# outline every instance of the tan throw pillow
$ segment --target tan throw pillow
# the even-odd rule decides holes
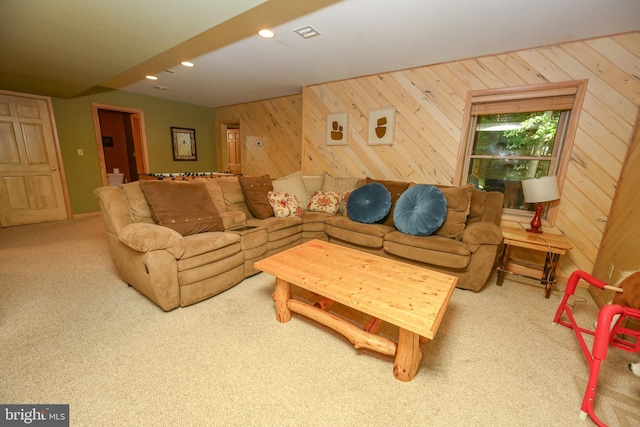
[[[225,231],[220,214],[212,201],[204,184],[196,182],[164,181],[143,181],[140,184],[152,213],[153,217],[157,224],[171,228],[184,236],[209,231]]]
[[[279,178],[272,181],[273,189],[274,192],[294,194],[301,206],[306,206],[308,203],[310,198],[301,172],[296,172],[285,177]]]
[[[340,207],[340,202],[342,198],[341,194],[339,193],[328,191],[316,191],[307,205],[307,209],[311,212],[323,212],[331,215],[335,215],[338,211]]]
[[[245,201],[241,185],[237,176],[226,176],[224,177],[216,178],[216,180],[220,188],[221,188],[227,211],[238,211],[243,213],[248,218],[253,218],[253,215],[250,211]]]
[[[295,216],[303,216],[304,212],[300,205],[299,201],[297,199],[296,195],[290,193],[270,191],[267,196],[271,207],[276,218]]]
[[[324,191],[332,191],[338,193],[343,193],[349,190],[355,189],[358,185],[361,179],[362,178],[335,178],[325,172],[324,176],[323,183],[321,190]]]
[[[401,194],[408,189],[410,183],[390,180],[378,180],[370,178],[366,178],[366,183],[377,182],[385,186],[391,195],[391,209],[389,213],[380,223],[394,227],[393,216],[395,205]]]
[[[443,224],[434,234],[445,237],[460,239],[461,235],[465,228],[468,214],[469,214],[472,195],[474,186],[471,184],[459,187],[455,187],[437,186],[443,193],[447,202],[447,217]]]
[[[219,212],[224,212],[227,210],[222,190],[218,183],[216,179],[204,178],[198,178],[191,182],[201,182],[205,185],[214,204]]]
[[[269,191],[273,191],[272,181],[269,175],[264,175],[259,177],[250,177],[240,176],[239,181],[241,185],[244,197],[248,207],[251,212],[256,218],[264,219],[275,215],[269,203],[267,195]]]
[[[134,181],[134,182],[123,184],[119,186],[126,198],[134,218],[134,222],[146,222],[153,223],[154,221],[146,199],[138,181]]]
[[[319,175],[317,176],[303,176],[303,181],[309,195],[313,195],[317,191],[321,191],[324,181],[324,175]]]

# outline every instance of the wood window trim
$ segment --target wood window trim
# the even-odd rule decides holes
[[[492,89],[475,90],[468,91],[467,96],[463,121],[464,126],[460,141],[454,185],[460,186],[466,183],[466,167],[468,167],[468,160],[467,155],[470,136],[472,132],[471,125],[474,123],[472,109],[474,105],[483,102],[514,101],[520,98],[536,98],[554,96],[562,97],[573,94],[574,99],[570,118],[566,127],[563,150],[559,160],[556,174],[558,181],[559,191],[561,195],[578,126],[580,114],[586,93],[588,80],[572,81]],[[554,226],[561,200],[557,200],[550,203],[547,217],[542,223],[546,226]],[[503,213],[502,220],[512,222],[524,223],[528,222],[526,216]]]

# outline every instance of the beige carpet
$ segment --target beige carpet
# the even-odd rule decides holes
[[[423,346],[424,356],[415,380],[405,383],[394,380],[392,358],[354,349],[346,339],[299,316],[286,324],[277,324],[271,298],[274,278],[261,273],[220,295],[196,305],[166,313],[119,280],[110,261],[100,216],[89,216],[69,221],[0,229],[0,403],[69,403],[71,426],[586,426],[578,415],[588,369],[572,331],[551,323],[560,298],[556,289],[549,300],[542,297],[542,289],[529,281],[506,280],[503,287],[497,287],[493,278],[481,293],[456,290],[436,339]],[[602,370],[601,383],[607,400],[624,401],[613,410],[625,416],[600,417],[611,425],[632,425],[638,418],[640,380],[627,372],[626,363],[638,357],[613,349]],[[597,308],[584,289],[573,313],[588,324],[596,318]],[[397,331],[385,325],[380,332],[391,337]]]

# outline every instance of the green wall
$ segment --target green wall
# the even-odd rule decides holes
[[[93,194],[93,190],[102,185],[99,157],[92,114],[91,104],[95,103],[142,110],[144,115],[150,172],[186,172],[215,171],[217,165],[215,143],[214,112],[212,108],[205,107],[120,91],[106,91],[106,92],[68,99],[52,98],[55,118],[67,183],[68,191],[73,214],[79,214],[99,211],[99,205]],[[173,161],[170,126],[196,129],[197,161]],[[84,149],[84,156],[78,156],[77,149]]]

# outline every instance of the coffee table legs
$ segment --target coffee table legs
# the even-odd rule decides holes
[[[421,336],[399,327],[398,343],[397,342],[393,372],[395,378],[403,382],[411,381],[416,375],[422,356],[422,351],[420,347]],[[286,323],[292,318],[292,312],[288,305],[291,296],[290,283],[277,277],[275,287],[272,297],[274,301],[277,321],[281,323]],[[376,346],[376,341],[371,345],[366,346],[362,345],[356,345],[357,348],[366,347],[382,352],[384,354],[393,354],[393,342],[383,338],[379,338],[380,344]],[[308,310],[296,309],[296,312],[309,315]],[[345,334],[342,330],[334,325],[327,325]],[[346,336],[353,340],[354,331]],[[326,318],[324,322],[316,316],[315,320],[321,321],[323,324],[327,324]],[[369,334],[369,332],[359,330],[360,334]],[[319,310],[309,305],[310,310]],[[342,322],[347,326],[354,327],[346,322]]]
[[[290,283],[280,278],[276,278],[275,289],[272,297],[274,301],[277,321],[281,323],[287,323],[291,319],[292,315],[291,310],[288,308],[287,303],[291,296]]]
[[[396,379],[406,382],[412,380],[416,375],[422,356],[422,351],[419,344],[420,336],[412,332],[399,328],[399,335],[396,355],[395,357],[393,373]]]

